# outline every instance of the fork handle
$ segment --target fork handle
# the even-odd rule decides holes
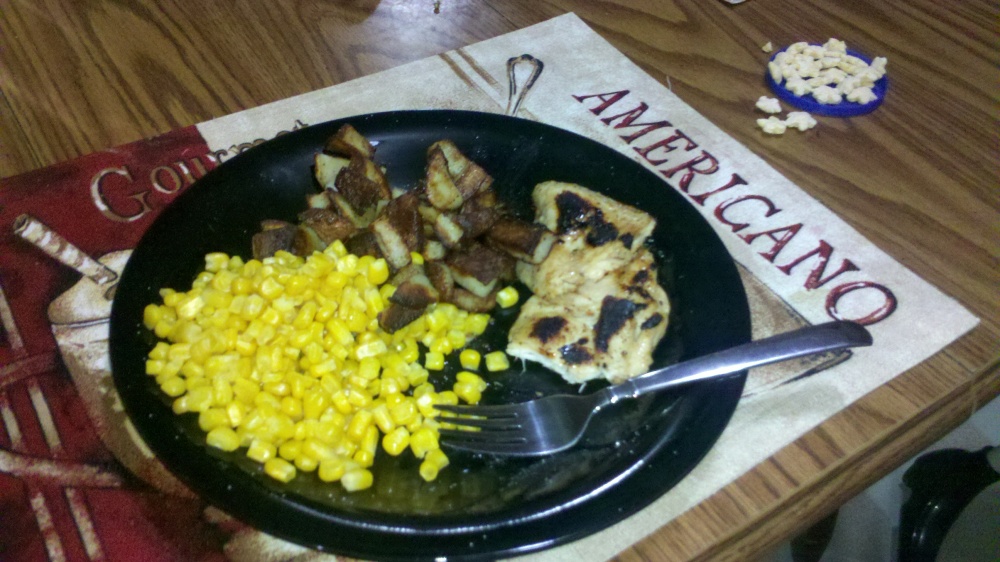
[[[855,347],[872,345],[873,340],[869,332],[859,324],[847,321],[836,321],[798,329],[751,342],[655,370],[606,389],[610,393],[609,400],[629,398],[675,386],[727,375],[751,368],[788,360],[803,356]]]

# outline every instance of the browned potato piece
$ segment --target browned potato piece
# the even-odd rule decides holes
[[[252,237],[252,252],[255,259],[262,259],[273,255],[278,251],[282,250],[291,252],[294,248],[296,235],[298,230],[297,226],[284,221],[274,220],[266,220],[261,223],[262,230]]]
[[[351,158],[349,165],[339,171],[335,181],[336,192],[349,204],[352,211],[359,216],[363,216],[375,209],[380,201],[391,199],[391,192],[385,179],[376,165],[369,160],[356,156]]]
[[[426,173],[426,191],[427,197],[433,207],[443,210],[454,210],[460,208],[464,200],[462,194],[454,182],[448,168],[448,162],[443,153],[440,149],[433,149],[429,152]]]
[[[433,286],[437,290],[440,299],[446,302],[450,302],[452,292],[455,287],[454,279],[448,266],[439,261],[429,261],[424,264],[427,277]]]
[[[501,207],[495,191],[491,187],[486,188],[482,188],[466,201],[463,207],[463,211],[467,211],[471,212],[492,209],[501,214]]]
[[[455,216],[450,213],[440,213],[433,224],[433,232],[439,241],[448,248],[454,248],[459,246],[465,234],[464,230],[455,219]]]
[[[424,240],[422,224],[418,209],[419,201],[415,192],[409,192],[389,202],[382,213],[373,221],[370,228],[383,255],[391,267],[395,270],[402,268],[411,262],[410,253],[423,247]]]
[[[324,244],[328,245],[336,240],[343,240],[353,235],[359,229],[348,219],[339,215],[328,209],[312,208],[300,213],[298,218],[302,226],[312,229]]]
[[[371,255],[377,258],[383,257],[375,238],[374,234],[368,229],[358,231],[353,235],[344,241],[345,246],[348,252],[357,256]]]
[[[341,215],[347,219],[358,228],[365,228],[370,225],[377,215],[378,206],[373,206],[363,213],[356,211],[343,195],[334,192],[329,195],[333,207]]]
[[[505,217],[496,221],[486,233],[486,239],[490,245],[519,259],[536,264],[541,263],[548,254],[557,238],[554,234],[542,225],[531,223],[511,217]]]
[[[440,150],[447,161],[449,173],[455,185],[460,192],[463,200],[467,200],[480,190],[489,188],[492,184],[492,179],[483,168],[465,156],[452,141],[446,139],[431,144],[430,151]]]
[[[312,194],[307,197],[307,203],[309,208],[327,209],[331,207],[332,201],[330,197],[332,190],[328,189],[325,189],[321,192]]]
[[[343,157],[333,156],[323,153],[317,153],[314,158],[314,174],[317,181],[321,187],[326,188],[333,187],[337,177],[341,170],[347,167],[350,163],[350,159]]]
[[[390,334],[404,327],[420,317],[424,312],[426,308],[411,308],[395,303],[390,303],[385,309],[378,313],[377,317],[379,325],[383,330]]]
[[[499,280],[514,266],[505,256],[487,246],[476,243],[460,250],[451,252],[444,260],[446,264],[451,270],[455,283],[479,297],[486,297],[497,287]]]
[[[461,287],[455,287],[449,297],[448,302],[466,311],[476,313],[492,311],[496,304],[496,295],[500,288],[496,288],[484,296],[479,296]]]
[[[454,218],[455,222],[460,226],[463,231],[465,236],[469,238],[476,238],[490,230],[500,217],[499,212],[495,209],[490,208],[484,209],[468,209],[466,204]]]
[[[327,151],[337,155],[350,156],[356,154],[369,159],[373,157],[375,152],[374,148],[366,138],[357,131],[354,127],[349,124],[345,124],[331,137],[328,139],[324,148]]]
[[[438,301],[440,296],[438,292],[432,285],[430,280],[423,274],[418,274],[397,286],[389,300],[391,302],[396,303],[411,308],[422,308]]]
[[[292,253],[299,256],[308,256],[315,252],[321,252],[326,248],[327,244],[322,241],[317,233],[310,227],[303,225],[298,225],[294,240]]]
[[[426,275],[424,264],[419,264],[411,262],[411,263],[401,268],[392,275],[389,281],[393,286],[398,286],[417,276]]]
[[[440,260],[444,258],[447,252],[447,248],[438,240],[425,240],[425,243],[421,253],[426,260]]]

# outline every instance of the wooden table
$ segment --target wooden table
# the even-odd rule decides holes
[[[886,0],[882,1],[752,0],[734,7],[719,0],[440,0],[356,0],[348,2],[52,1],[5,1],[0,10],[0,176],[5,177],[386,69],[512,31],[571,11],[705,116],[750,148],[907,267],[955,298],[983,320],[979,326],[944,350],[858,401],[647,539],[620,554],[620,560],[745,560],[765,553],[818,520],[956,426],[1000,392],[1000,159],[998,155],[998,66],[997,3],[987,1]],[[840,38],[862,51],[888,56],[891,94],[875,117],[828,123],[807,142],[761,135],[751,109],[761,89],[760,47],[830,37]]]

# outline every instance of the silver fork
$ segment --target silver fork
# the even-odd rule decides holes
[[[516,404],[467,406],[439,405],[435,407],[446,414],[438,417],[438,421],[451,423],[466,429],[440,429],[442,444],[454,448],[480,453],[514,456],[542,456],[565,450],[577,443],[594,414],[606,405],[663,389],[729,375],[751,368],[813,354],[872,344],[872,337],[864,327],[852,322],[838,321],[803,328],[780,334],[665,367],[587,395],[555,395]]]

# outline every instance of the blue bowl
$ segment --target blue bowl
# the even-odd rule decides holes
[[[838,117],[850,117],[863,115],[871,112],[878,108],[884,100],[888,87],[888,82],[885,76],[876,81],[872,89],[877,98],[869,103],[862,104],[844,100],[837,104],[821,104],[810,94],[799,96],[773,80],[769,71],[765,73],[765,78],[768,85],[779,98],[788,104],[811,114]],[[873,61],[868,56],[848,49],[847,54],[857,57],[869,64]],[[773,61],[776,56],[786,49],[774,53],[770,60]]]

